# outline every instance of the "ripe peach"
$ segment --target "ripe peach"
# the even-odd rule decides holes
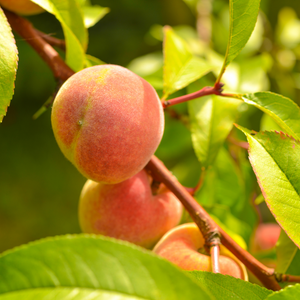
[[[165,258],[185,270],[193,270],[212,271],[211,266],[211,257],[206,254],[203,249],[205,241],[201,233],[195,223],[186,223],[174,228],[162,237],[153,250],[157,254]],[[220,269],[220,273],[242,279],[248,280],[248,276],[244,265],[222,245],[220,245],[220,255],[219,259]]]
[[[263,223],[259,224],[255,231],[255,233],[252,239],[251,243],[251,247],[250,247],[253,252],[257,252],[265,250],[269,250],[275,246],[280,234],[281,228],[277,223]]]
[[[7,9],[8,10],[16,13],[22,15],[31,15],[38,14],[44,11],[44,9],[29,0],[0,0],[0,6]]]
[[[182,210],[181,204],[177,198],[161,184],[157,194],[153,195],[150,184],[150,178],[144,170],[143,170],[131,178],[117,184],[103,184],[88,180],[83,188],[80,198],[79,209],[79,220],[82,231],[86,233],[94,233],[112,237],[128,241],[147,248],[151,248],[165,233],[178,224],[181,218]]]
[[[99,65],[82,70],[71,77],[66,81],[57,94],[52,111],[52,125],[55,137],[62,152],[77,168],[84,176],[97,182],[110,183],[116,183],[126,180],[141,170],[148,162],[158,146],[162,137],[164,126],[164,117],[161,103],[153,87],[143,79],[125,68],[114,65]]]

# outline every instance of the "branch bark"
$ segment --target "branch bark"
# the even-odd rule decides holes
[[[52,71],[56,79],[60,79],[64,81],[74,74],[73,70],[67,66],[55,49],[44,40],[37,32],[29,21],[9,11],[3,10],[13,30],[19,34],[27,43],[31,45],[34,49],[48,65]]]
[[[209,240],[216,232],[220,232],[221,238],[221,243],[241,261],[262,283],[266,288],[274,290],[280,290],[281,288],[277,282],[273,269],[265,266],[257,260],[249,253],[238,245],[226,232],[215,223],[209,215],[178,181],[170,172],[159,159],[153,156],[147,165],[146,168],[156,181],[157,180],[165,184],[171,192],[172,191],[181,202],[199,228],[205,239],[205,240]],[[208,246],[214,246],[212,244]]]

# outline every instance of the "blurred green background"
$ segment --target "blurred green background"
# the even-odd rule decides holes
[[[47,66],[22,38],[16,35],[16,40],[19,51],[19,65],[17,75],[15,93],[7,114],[0,126],[0,252],[18,245],[47,236],[80,232],[77,216],[77,208],[80,192],[85,180],[60,152],[53,135],[50,122],[50,109],[34,121],[32,117],[54,91],[55,83],[52,74]],[[161,52],[162,46],[160,39],[161,26],[169,25],[184,31],[185,36],[196,34],[195,25],[205,27],[201,21],[208,17],[212,29],[207,41],[217,53],[224,55],[228,36],[228,0],[200,0],[198,6],[204,3],[211,5],[211,11],[205,14],[205,9],[199,11],[200,18],[194,10],[196,0],[129,0],[119,0],[115,1],[101,0],[91,2],[110,8],[110,12],[97,24],[89,30],[89,44],[88,53],[108,63],[136,68],[139,62],[131,63],[136,58],[155,52]],[[300,1],[262,0],[262,12],[259,19],[260,28],[256,29],[256,38],[237,60],[239,71],[237,76],[241,83],[237,91],[247,90],[247,82],[253,92],[263,89],[271,90],[291,98],[299,103],[300,87]],[[194,155],[188,130],[178,121],[167,117],[168,124],[163,142],[157,153],[173,171],[184,185],[193,186],[197,183],[200,170]],[[45,13],[28,18],[37,29],[63,39],[61,27],[54,17]],[[248,110],[242,122],[252,129],[260,130],[262,114],[255,110]],[[249,58],[257,60],[257,68],[245,63]],[[267,220],[272,219],[266,209],[262,206],[263,217]],[[183,105],[176,109],[184,113],[187,107]],[[233,79],[228,77],[225,81],[229,86]],[[264,120],[264,126],[268,126],[268,120]],[[256,76],[256,83],[250,80]],[[208,38],[202,33],[203,40]]]

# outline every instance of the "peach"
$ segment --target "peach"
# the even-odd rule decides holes
[[[259,224],[255,231],[255,233],[251,241],[251,251],[256,252],[262,251],[265,250],[269,250],[275,246],[280,234],[281,228],[277,223],[263,223]]]
[[[204,252],[204,239],[201,233],[195,223],[187,223],[176,227],[163,236],[156,246],[154,247],[153,251],[160,256],[165,258],[178,266],[184,270],[191,270],[212,271],[211,266],[211,257]],[[222,245],[220,245],[220,254],[219,261],[220,273],[245,280],[248,280],[248,276],[244,265],[231,253]]]
[[[72,76],[63,84],[54,101],[52,112],[52,125],[55,137],[59,146],[66,158],[70,160],[84,176],[97,182],[110,183],[116,183],[126,180],[142,170],[158,147],[163,134],[164,120],[162,105],[154,89],[147,81],[125,68],[114,65],[99,65],[82,70]]]
[[[128,241],[147,248],[151,248],[164,234],[179,223],[182,213],[182,205],[176,197],[161,184],[157,193],[153,196],[150,184],[151,182],[150,178],[144,170],[143,170],[131,178],[117,184],[104,184],[89,180],[86,183],[81,193],[79,207],[79,220],[82,231],[86,233],[94,233],[112,237]]]
[[[8,10],[21,15],[29,15],[40,14],[38,13],[44,12],[44,9],[29,0],[0,0],[0,6]]]

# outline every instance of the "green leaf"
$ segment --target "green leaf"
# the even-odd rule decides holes
[[[188,102],[188,106],[191,125],[191,132],[194,150],[199,160],[203,167],[207,167],[213,164],[214,161],[227,136],[232,128],[233,124],[236,119],[238,112],[238,108],[241,103],[239,100],[229,98],[225,98],[214,95],[210,95],[193,100]]]
[[[248,300],[259,300],[264,299],[273,292],[255,284],[250,283],[230,276],[226,276],[221,274],[216,274],[209,272],[192,271],[188,273],[193,277],[200,283],[205,286],[209,290],[213,290],[217,299],[227,300],[225,299],[234,299],[241,300],[239,299]]]
[[[99,65],[105,64],[106,63],[97,58],[93,56],[86,54],[85,67],[89,67]]]
[[[69,235],[61,237],[49,238],[20,247],[6,252],[0,256],[0,294],[7,293],[19,290],[56,287],[70,287],[99,289],[103,291],[118,293],[129,296],[145,299],[196,299],[215,299],[199,285],[194,282],[180,270],[170,263],[160,258],[149,251],[125,242],[94,235]]]
[[[268,300],[292,300],[299,299],[300,297],[300,285],[298,284],[294,286],[289,286],[284,289],[269,295],[267,298],[264,299]]]
[[[225,148],[221,148],[213,165],[207,170],[202,187],[196,195],[197,201],[207,209],[209,213],[217,217],[231,230],[243,237],[247,242],[250,238],[251,232],[257,221],[255,212],[252,206],[249,202],[249,196],[246,190],[246,181],[247,179],[237,166],[236,163]]]
[[[86,28],[85,29],[82,13],[80,6],[78,2],[73,0],[67,0],[63,1],[59,0],[31,0],[56,17],[61,24],[64,32],[66,43],[66,61],[69,66],[76,72],[84,68],[85,58],[85,51],[87,47],[88,41],[88,36]]]
[[[42,288],[40,289],[28,289],[28,290],[12,292],[0,295],[0,300],[54,300],[141,300],[146,299],[118,293],[102,291],[97,289],[70,288]]]
[[[299,179],[300,169],[300,143],[293,138],[281,132],[260,132],[255,134],[240,126],[236,126],[244,132],[249,142],[249,158],[268,207],[280,225],[299,248],[300,242],[300,238],[299,234],[300,226],[299,220],[300,216],[300,199],[299,195],[300,189],[300,183]]]
[[[6,114],[9,104],[14,92],[14,84],[16,76],[18,57],[18,52],[12,32],[9,24],[1,8],[0,9],[0,33],[1,31],[0,40],[0,123],[2,122],[3,118]]]
[[[110,9],[106,7],[102,7],[98,5],[93,5],[95,6],[83,6],[82,9],[84,17],[84,23],[86,28],[89,28],[93,26],[99,21],[108,13],[109,13]]]
[[[193,55],[188,46],[186,42],[176,34],[174,32],[171,27],[165,25],[164,30],[164,72],[163,76],[164,84],[164,100],[171,94],[178,90],[183,88],[203,76],[211,70],[211,66],[204,60],[198,57]]]
[[[261,110],[273,118],[276,123],[288,134],[292,136],[297,139],[300,139],[300,109],[298,105],[290,99],[274,93],[268,92],[258,92],[258,93],[243,95],[243,100],[248,104],[253,105]]]
[[[229,39],[228,43],[224,62],[218,80],[221,78],[226,68],[230,63],[239,53],[243,49],[250,37],[254,29],[258,15],[260,4],[260,0],[230,0],[230,22]]]
[[[295,275],[300,275],[300,251],[299,249],[291,240],[282,229],[281,232],[280,236],[276,245],[276,252],[277,256],[276,271],[277,273]]]

